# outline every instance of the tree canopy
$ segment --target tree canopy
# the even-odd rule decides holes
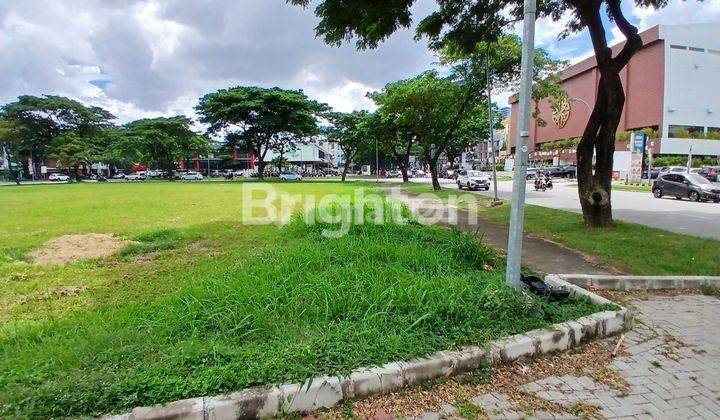
[[[371,140],[371,133],[363,123],[370,118],[370,114],[365,111],[355,111],[350,113],[334,112],[326,113],[325,117],[331,124],[326,133],[328,140],[336,142],[342,151],[345,160],[344,167],[342,174],[342,181],[345,181],[350,166],[363,148],[366,148]]]
[[[42,97],[23,95],[17,101],[5,105],[0,112],[3,119],[13,126],[16,137],[15,142],[5,142],[6,151],[15,159],[33,158],[37,165],[44,158],[50,156],[67,158],[71,155],[79,158],[78,148],[88,151],[94,147],[94,143],[102,131],[111,125],[111,121],[115,118],[111,113],[99,107],[87,106],[78,101],[60,96],[46,95]],[[77,168],[77,161],[65,166]],[[66,145],[65,142],[73,142],[72,146]],[[69,155],[71,149],[76,151]]]
[[[266,162],[265,158],[269,150],[282,151],[289,149],[288,145],[318,133],[318,116],[327,109],[326,105],[311,100],[300,90],[296,91],[277,88],[245,87],[228,88],[203,96],[196,108],[200,116],[200,121],[209,124],[208,133],[227,132],[226,141],[230,146],[241,145],[251,150],[258,160],[258,177],[262,178]]]
[[[379,107],[381,118],[392,119],[401,132],[405,132],[422,150],[425,160],[429,163],[435,189],[440,188],[435,165],[448,144],[457,134],[463,124],[483,114],[482,108],[478,106],[482,101],[482,96],[478,90],[459,82],[452,77],[440,77],[436,71],[427,71],[416,77],[387,84],[383,90],[369,95]]]
[[[137,120],[126,125],[120,130],[114,133],[116,140],[111,147],[116,156],[125,155],[136,161],[145,161],[156,165],[169,173],[175,169],[175,164],[182,157],[202,153],[207,153],[209,149],[209,137],[199,135],[190,129],[192,121],[184,116],[176,116]]]
[[[594,228],[612,225],[611,188],[615,131],[616,133],[625,103],[624,91],[619,73],[642,46],[642,41],[637,28],[628,21],[623,12],[620,0],[538,0],[536,9],[538,18],[549,18],[557,22],[567,14],[572,17],[558,34],[560,38],[587,28],[590,36],[600,76],[595,104],[577,149],[578,163],[578,193],[586,225]],[[434,10],[420,20],[416,28],[416,38],[427,38],[430,47],[440,51],[447,49],[468,53],[476,51],[478,44],[496,42],[523,18],[523,0],[438,0]],[[402,27],[410,27],[412,23],[411,8],[416,0],[392,0],[380,2],[361,0],[321,0],[314,11],[320,19],[315,32],[329,44],[337,44],[355,39],[358,49],[373,48]],[[626,39],[615,55],[608,44],[603,13],[613,22]],[[668,0],[632,0],[634,4],[641,6],[664,7]],[[305,7],[310,4],[310,0],[286,0],[291,3]]]

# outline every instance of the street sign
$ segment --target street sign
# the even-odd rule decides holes
[[[643,160],[645,148],[646,136],[643,132],[633,132],[631,137],[632,141],[631,152],[632,152],[629,179],[629,184],[639,184],[642,182]]]

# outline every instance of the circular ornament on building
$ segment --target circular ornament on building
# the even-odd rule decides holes
[[[570,101],[566,98],[562,98],[553,105],[552,114],[553,121],[558,128],[564,128],[568,121],[570,116],[571,108]]]

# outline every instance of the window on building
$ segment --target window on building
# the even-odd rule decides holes
[[[720,127],[707,127],[707,131],[706,138],[716,140],[720,140]]]
[[[720,55],[720,50],[708,49],[707,51],[712,54]]]
[[[669,138],[701,138],[704,133],[704,127],[700,126],[678,125],[669,125],[668,134]]]
[[[693,47],[689,47],[689,49],[690,51],[703,52],[705,51],[704,48]]]
[[[676,45],[670,45],[670,48],[674,49],[678,49],[685,50],[688,48],[686,46]]]

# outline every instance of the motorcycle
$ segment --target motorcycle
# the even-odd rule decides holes
[[[548,189],[552,190],[553,188],[552,180],[549,178],[542,177],[540,178],[536,178],[534,184],[535,191],[541,190],[544,192]]]

